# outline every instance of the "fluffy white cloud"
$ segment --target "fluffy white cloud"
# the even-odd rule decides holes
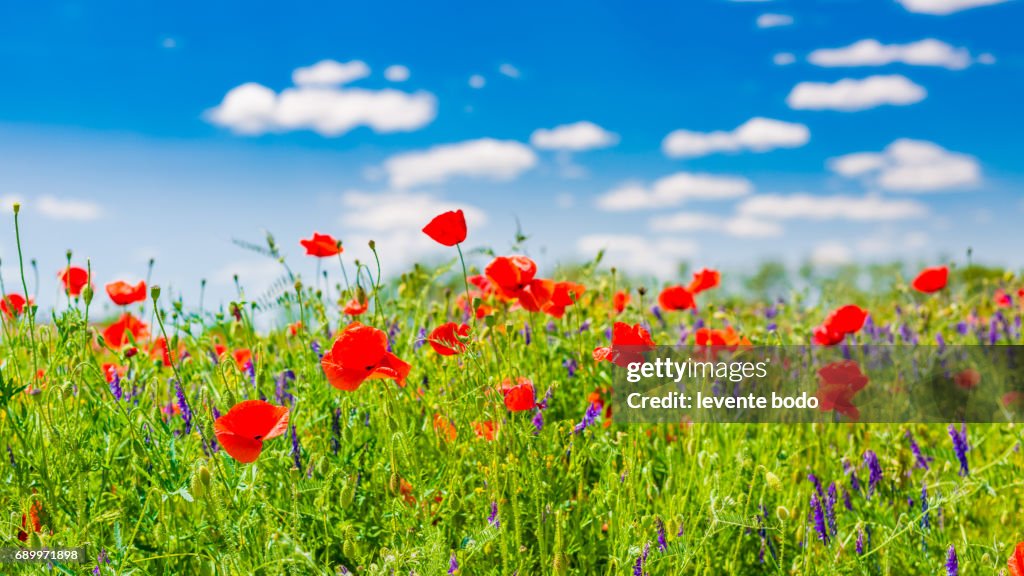
[[[580,151],[598,148],[603,148],[615,145],[619,140],[619,136],[589,121],[580,121],[575,123],[560,125],[550,129],[538,129],[533,132],[530,139],[531,144],[536,148],[572,151]]]
[[[435,118],[437,105],[435,97],[427,92],[408,93],[392,89],[372,90],[353,88],[308,85],[286,89],[279,94],[257,83],[247,83],[230,90],[218,106],[207,111],[206,118],[214,124],[228,128],[239,134],[256,135],[264,133],[308,129],[325,136],[339,136],[359,126],[367,126],[379,133],[412,131],[423,127]]]
[[[614,189],[598,197],[597,204],[600,209],[608,211],[621,211],[649,209],[673,206],[688,200],[718,200],[735,198],[751,194],[753,187],[749,180],[741,177],[679,172],[657,180],[650,187],[639,184],[627,184]]]
[[[786,26],[793,24],[793,17],[785,14],[767,13],[758,16],[756,23],[759,28],[768,28]]]
[[[976,159],[968,155],[949,151],[931,142],[908,139],[898,139],[890,144],[881,153],[863,152],[850,154],[831,159],[828,166],[835,172],[846,177],[870,176],[880,187],[893,191],[921,193],[976,185],[981,179],[981,169]]]
[[[885,105],[909,105],[923,100],[927,94],[925,89],[901,75],[877,75],[861,79],[845,78],[834,83],[812,82],[802,82],[796,85],[787,97],[787,103],[792,109],[858,111]]]
[[[679,262],[697,254],[698,246],[689,240],[667,237],[652,238],[636,235],[598,234],[581,236],[577,241],[577,251],[586,258],[591,258],[600,250],[605,250],[604,263],[632,273],[650,275],[662,278],[669,278],[677,275]]]
[[[927,206],[919,202],[907,200],[889,200],[874,196],[865,196],[861,197],[840,195],[820,196],[807,194],[779,195],[756,195],[742,202],[736,211],[742,216],[766,219],[848,220],[859,221],[889,221],[921,218],[928,214]]]
[[[391,65],[385,69],[384,74],[386,79],[392,82],[403,82],[409,79],[410,75],[410,71],[408,67],[401,65]]]
[[[436,184],[444,182],[453,177],[462,176],[504,181],[513,179],[536,164],[537,158],[533,150],[520,142],[485,138],[451,144],[437,145],[426,150],[400,154],[387,159],[384,164],[391,186],[398,188],[407,188],[424,184]]]
[[[852,259],[852,255],[850,250],[846,245],[833,241],[829,241],[816,246],[811,253],[810,260],[814,265],[822,267],[828,267],[837,266],[849,263]]]
[[[668,157],[693,157],[702,156],[716,152],[734,152],[744,150],[764,152],[777,148],[793,148],[805,145],[811,136],[806,125],[759,117],[755,117],[747,121],[732,131],[717,131],[706,133],[683,130],[676,130],[667,135],[662,143],[662,150]]]
[[[54,220],[92,221],[100,218],[102,211],[97,203],[85,200],[66,198],[58,198],[46,195],[41,197],[34,206],[44,216]]]
[[[333,60],[323,60],[311,66],[298,68],[293,71],[292,77],[293,83],[297,86],[335,86],[349,83],[364,78],[370,74],[370,69],[364,62],[357,60],[345,63],[341,63]]]
[[[897,0],[906,9],[911,12],[935,15],[945,15],[977,7],[998,4],[1008,1],[1009,0]]]
[[[486,84],[486,80],[483,76],[478,74],[474,74],[469,78],[468,82],[469,86],[475,89],[479,89],[483,88]]]
[[[782,66],[793,64],[796,59],[792,53],[784,52],[773,54],[773,63],[777,65]]]
[[[511,78],[519,78],[521,74],[518,68],[510,64],[507,63],[500,65],[499,70],[500,73]]]
[[[864,39],[842,48],[830,49],[819,49],[810,53],[808,61],[816,65],[824,67],[881,66],[893,63],[900,63],[919,66],[934,66],[952,69],[962,69],[967,67],[973,62],[968,50],[964,48],[956,48],[944,42],[934,39],[926,39],[906,44],[897,44],[885,45],[873,39]]]
[[[653,231],[660,232],[720,232],[730,236],[742,238],[764,238],[781,236],[784,228],[777,221],[763,220],[744,215],[729,217],[720,217],[715,215],[689,212],[666,215],[655,217],[650,220],[650,226]]]

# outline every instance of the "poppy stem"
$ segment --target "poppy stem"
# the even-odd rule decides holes
[[[35,305],[27,303],[28,310],[30,351],[32,360],[32,371],[29,378],[33,378],[38,372],[38,367],[35,340]],[[20,206],[16,205],[14,212],[15,229],[17,250],[19,259],[19,268],[22,285],[26,298],[28,293],[24,270],[24,260],[20,234],[19,217]]]
[[[462,267],[464,283],[466,294],[466,304],[470,310],[470,315],[473,320],[474,324],[476,324],[476,314],[470,294],[470,290],[468,284],[468,275],[463,253],[461,249],[461,242],[456,245]]]

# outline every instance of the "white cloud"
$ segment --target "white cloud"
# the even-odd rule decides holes
[[[858,111],[885,105],[909,105],[923,100],[927,94],[925,89],[901,75],[877,75],[861,79],[846,78],[833,83],[811,82],[802,82],[796,85],[787,97],[787,103],[792,109],[824,110],[828,109],[851,112]]]
[[[552,149],[572,151],[581,151],[612,146],[618,143],[619,136],[589,121],[580,121],[575,123],[559,125],[551,129],[537,129],[531,134],[530,142],[534,147],[542,149]]]
[[[792,148],[805,145],[811,136],[808,129],[804,124],[791,123],[755,116],[732,131],[718,131],[706,133],[683,130],[676,130],[667,135],[662,143],[662,150],[668,157],[693,157],[702,156],[716,152],[734,152],[744,150],[764,152],[777,148]]]
[[[884,229],[879,232],[868,235],[859,240],[856,245],[858,254],[870,257],[880,257],[889,258],[910,252],[920,251],[928,246],[930,242],[929,234],[918,231],[905,232],[889,229]]]
[[[796,60],[795,56],[791,53],[785,52],[777,53],[773,56],[773,63],[777,65],[782,66],[793,64]]]
[[[614,189],[600,196],[597,201],[597,205],[600,209],[608,211],[624,211],[667,207],[677,205],[687,200],[718,200],[735,198],[751,194],[753,187],[749,180],[741,177],[679,172],[659,179],[649,187],[639,184],[627,184]]]
[[[995,56],[990,53],[981,53],[977,58],[977,62],[981,64],[988,65],[995,64],[996,60]]]
[[[830,49],[819,49],[809,53],[808,62],[823,67],[877,66],[897,63],[919,66],[934,66],[957,70],[968,67],[973,61],[967,48],[956,48],[944,42],[934,39],[926,39],[906,44],[898,44],[884,45],[874,39],[864,39],[842,48]]]
[[[655,217],[650,220],[650,228],[657,232],[720,232],[730,236],[741,238],[763,238],[776,237],[783,234],[783,227],[776,221],[763,220],[744,215],[729,217],[721,217],[709,214],[686,212]]]
[[[828,164],[833,171],[847,177],[865,176],[871,178],[879,186],[890,191],[913,192],[927,192],[947,189],[969,187],[981,181],[980,166],[974,157],[964,154],[951,152],[931,142],[908,139],[898,139],[890,144],[881,153],[863,152],[850,154],[831,159]]]
[[[408,67],[401,65],[392,65],[385,68],[384,75],[386,79],[392,82],[403,82],[409,79],[410,75],[410,71]]]
[[[451,144],[437,145],[426,150],[399,154],[386,160],[384,164],[391,185],[397,188],[407,188],[424,184],[436,184],[444,182],[453,177],[462,176],[504,181],[513,179],[536,164],[537,158],[532,149],[520,142],[485,138]]]
[[[793,24],[793,17],[785,14],[767,13],[758,16],[756,23],[759,28],[768,28],[786,26]]]
[[[441,199],[431,194],[400,191],[377,192],[349,191],[343,194],[342,199],[343,213],[341,223],[349,228],[379,232],[411,229],[419,232],[431,218],[445,211],[462,209],[466,218],[468,226],[479,228],[487,223],[487,216],[482,210],[476,207]]]
[[[90,221],[98,219],[103,211],[97,203],[85,200],[66,198],[58,198],[46,195],[41,197],[35,206],[42,215],[54,220]]]
[[[977,7],[1003,3],[1008,0],[897,0],[907,10],[911,12],[935,15],[946,15],[965,10]]]
[[[214,124],[228,128],[236,133],[250,135],[308,129],[325,136],[339,136],[359,126],[366,126],[379,133],[412,131],[423,127],[435,118],[437,105],[435,97],[427,92],[408,93],[392,89],[374,90],[309,85],[286,89],[279,94],[257,83],[246,83],[230,90],[218,106],[207,111],[206,118]]]
[[[889,221],[921,218],[928,214],[927,206],[916,201],[904,200],[889,200],[874,196],[865,196],[861,197],[836,195],[828,196],[819,196],[807,194],[781,195],[769,195],[754,196],[742,202],[737,210],[740,215],[754,218],[773,219],[845,220],[862,221]]]
[[[9,194],[0,196],[0,210],[4,215],[13,214],[13,205],[16,203],[24,205],[24,200],[20,196]]]
[[[499,66],[499,72],[502,74],[511,78],[519,78],[521,74],[520,70],[511,64],[506,63]]]
[[[815,265],[823,267],[828,267],[837,266],[849,263],[853,257],[850,250],[846,245],[836,242],[826,242],[814,248],[811,254],[810,260]]]
[[[478,74],[474,74],[469,78],[468,82],[469,86],[475,89],[479,89],[483,88],[486,84],[486,80],[483,76]]]
[[[301,67],[294,70],[292,76],[293,83],[297,86],[316,86],[321,87],[343,85],[364,78],[370,74],[370,69],[364,62],[357,60],[345,63],[341,63],[333,60],[323,60],[309,67]]]
[[[636,235],[597,234],[581,236],[577,241],[577,251],[585,257],[592,258],[600,250],[605,250],[604,263],[631,273],[651,275],[662,278],[669,278],[677,275],[679,262],[698,253],[698,246],[690,240],[667,237],[652,238]]]

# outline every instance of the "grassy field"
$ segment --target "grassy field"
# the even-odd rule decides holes
[[[663,285],[641,285],[594,262],[566,270],[542,270],[536,275],[565,284],[530,281],[526,261],[494,259],[475,251],[465,271],[454,246],[448,266],[415,269],[382,283],[376,263],[355,267],[330,239],[315,239],[306,249],[321,255],[330,280],[294,277],[283,259],[277,289],[210,310],[152,286],[111,290],[131,316],[96,317],[99,300],[108,298],[103,271],[63,272],[68,299],[47,316],[14,299],[39,289],[26,282],[4,286],[0,431],[1,547],[88,547],[86,563],[55,563],[49,574],[520,574],[1010,574],[1015,544],[1024,539],[1023,428],[1010,424],[965,426],[905,424],[616,424],[609,414],[613,364],[594,360],[594,348],[607,347],[616,322],[646,330],[657,344],[693,343],[700,328],[727,329],[755,344],[810,344],[832,309],[854,303],[870,313],[871,328],[844,336],[848,342],[892,342],[909,346],[945,344],[1021,345],[1020,275],[976,266],[953,267],[948,284],[929,295],[913,289],[898,267],[806,274],[795,291],[786,278],[757,277],[731,290],[709,287],[712,277],[678,277],[696,305],[677,311],[678,300],[659,298]],[[38,573],[40,565],[3,564],[2,574]],[[276,319],[272,330],[255,329],[257,314]],[[32,279],[29,246],[18,277]],[[273,241],[258,250],[278,259]]]

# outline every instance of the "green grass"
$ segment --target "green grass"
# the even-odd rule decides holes
[[[59,567],[51,573],[90,574],[102,549],[110,560],[100,566],[101,574],[337,574],[342,566],[357,574],[446,574],[454,554],[463,575],[631,574],[646,544],[652,545],[643,570],[650,574],[943,574],[948,547],[955,546],[963,575],[998,573],[1022,534],[1020,510],[1024,509],[1022,429],[1012,424],[969,426],[971,475],[962,477],[946,425],[882,424],[744,425],[608,425],[603,417],[581,433],[574,433],[595,390],[607,395],[613,367],[590,358],[615,320],[650,323],[655,342],[672,345],[699,318],[714,326],[733,325],[756,344],[804,344],[832,306],[854,301],[870,310],[875,323],[896,323],[896,304],[902,307],[901,319],[929,345],[940,331],[949,343],[977,343],[974,336],[958,336],[952,326],[974,310],[986,318],[993,313],[991,291],[1013,275],[956,274],[947,292],[929,297],[909,293],[899,278],[865,293],[840,277],[811,279],[821,304],[808,306],[810,292],[789,294],[770,332],[763,310],[771,302],[749,295],[701,294],[699,314],[667,313],[664,325],[649,313],[654,289],[642,300],[633,284],[633,304],[617,318],[608,307],[613,293],[631,282],[592,265],[566,272],[589,289],[561,321],[498,304],[491,320],[474,322],[469,351],[459,357],[442,357],[419,342],[421,330],[462,316],[453,306],[464,284],[457,258],[439,271],[420,267],[376,289],[373,269],[355,276],[377,303],[359,320],[391,332],[393,352],[413,365],[406,388],[385,380],[369,381],[352,393],[328,385],[312,345],[314,340],[326,351],[339,327],[338,292],[286,281],[274,294],[212,312],[184,305],[166,294],[134,311],[189,354],[170,369],[141,350],[131,358],[101,345],[86,301],[71,301],[48,318],[3,319],[0,431],[0,547],[20,546],[21,518],[38,502],[43,530],[29,533],[28,546],[88,546],[90,562]],[[275,377],[290,369],[297,377],[288,385],[302,468],[295,467],[290,435],[269,440],[256,464],[241,465],[221,450],[211,455],[203,446],[214,438],[212,407],[223,413],[238,401],[263,395],[275,404]],[[498,392],[501,380],[528,376],[541,394],[552,389],[541,432],[534,434],[533,412],[509,413]],[[839,489],[836,534],[827,545],[816,537],[810,518],[811,474]],[[213,362],[214,344],[254,352],[256,384],[230,359]],[[174,378],[180,379],[194,415],[194,430],[185,435],[182,416],[172,413]],[[117,401],[100,368],[111,361],[130,368],[120,386],[133,398]],[[885,473],[869,500],[863,453],[876,452]],[[915,467],[905,432],[911,431],[932,462],[928,471]],[[279,318],[279,329],[259,333],[251,322],[256,311]],[[475,437],[473,422],[499,423],[493,442]],[[450,441],[434,429],[435,414],[453,423],[457,437]],[[921,485],[928,487],[930,528],[922,527]],[[842,461],[854,465],[863,491],[853,492]],[[5,564],[2,574],[38,573],[38,567]],[[664,523],[668,548],[657,549],[658,522]],[[305,328],[293,336],[284,326],[300,318]],[[855,550],[859,534],[866,533],[863,554]],[[850,491],[852,511],[843,506],[843,490]],[[488,521],[495,502],[500,528]],[[579,364],[571,376],[566,361]]]

